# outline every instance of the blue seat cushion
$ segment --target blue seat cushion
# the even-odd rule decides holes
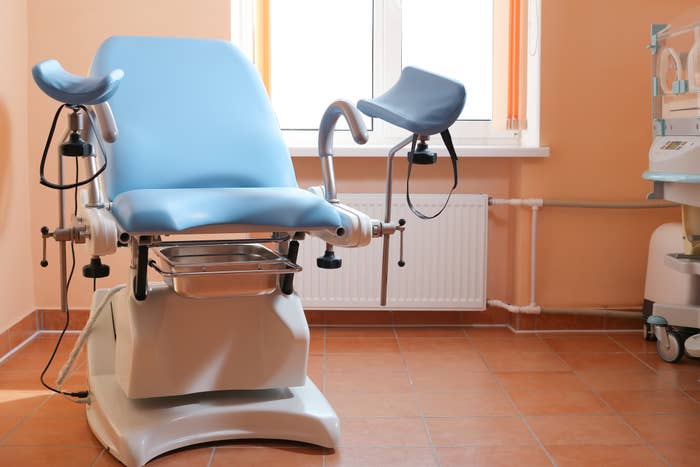
[[[462,84],[447,78],[413,67],[405,67],[402,72],[398,81],[384,94],[374,99],[360,100],[357,105],[358,109],[368,116],[381,119],[416,134],[427,136],[439,133],[447,129],[457,120],[463,109],[466,99],[466,90]]]
[[[113,201],[111,211],[123,228],[130,233],[174,233],[207,226],[237,224],[242,226],[279,227],[291,230],[301,230],[319,228],[338,228],[342,223],[336,210],[322,198],[307,191],[290,187],[281,188],[196,188],[174,189],[144,189],[125,192],[118,195]]]

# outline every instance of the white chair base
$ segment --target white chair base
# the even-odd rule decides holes
[[[90,400],[87,409],[88,422],[95,436],[115,457],[128,466],[140,466],[160,454],[190,445],[215,441],[241,439],[273,439],[297,441],[328,447],[336,446],[340,436],[339,419],[323,394],[305,374],[309,332],[297,294],[234,298],[223,300],[197,300],[180,298],[162,284],[152,284],[150,296],[143,302],[134,302],[127,288],[116,293],[104,312],[98,316],[88,340],[88,356]],[[140,388],[163,391],[155,397],[129,397],[127,389]],[[93,309],[107,292],[104,288],[95,293]],[[172,387],[206,389],[172,394]],[[270,389],[269,382],[277,383]]]
[[[279,439],[303,442],[331,448],[337,445],[340,433],[338,417],[321,392],[308,377],[304,386],[278,389],[247,391],[224,391],[165,398],[130,399],[126,397],[113,376],[90,376],[91,402],[87,410],[88,422],[94,434],[110,453],[127,466],[140,466],[159,455],[175,449],[195,444],[215,441],[241,439]]]

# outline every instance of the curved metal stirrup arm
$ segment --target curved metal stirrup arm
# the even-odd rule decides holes
[[[344,100],[336,100],[327,108],[321,120],[319,128],[318,150],[321,159],[324,187],[326,200],[330,202],[337,202],[336,196],[335,179],[333,167],[333,137],[337,121],[342,114],[348,124],[350,131],[355,142],[360,145],[365,144],[368,140],[368,133],[362,115],[354,105],[348,101]]]

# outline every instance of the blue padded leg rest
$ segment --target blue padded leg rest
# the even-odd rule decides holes
[[[406,67],[402,72],[398,81],[384,94],[373,99],[359,101],[357,105],[358,109],[368,116],[378,118],[416,134],[427,136],[439,133],[449,128],[458,118],[461,113],[466,101],[466,90],[462,84],[447,78],[413,67]]]
[[[116,92],[125,73],[120,69],[115,69],[102,76],[86,78],[72,74],[63,69],[59,62],[55,60],[46,60],[34,66],[32,70],[33,78],[40,89],[55,100],[68,104],[77,105],[95,105],[107,101]]]
[[[149,189],[135,190],[122,193],[115,198],[112,204],[112,212],[122,227],[129,233],[174,233],[196,228],[215,225],[267,226],[302,231],[307,229],[336,228],[341,225],[341,220],[336,210],[322,198],[307,191],[296,188],[197,188],[175,189]]]

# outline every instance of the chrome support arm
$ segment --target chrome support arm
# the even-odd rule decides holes
[[[93,106],[96,115],[100,126],[100,131],[105,142],[110,143],[114,143],[117,139],[119,134],[117,125],[109,103],[105,101],[97,105]]]
[[[92,106],[91,111],[92,116],[99,123],[99,129],[95,129],[95,134],[99,133],[104,141],[108,143],[114,143],[117,139],[119,134],[117,125],[113,114],[108,102],[104,102],[99,104]],[[98,177],[87,186],[88,194],[87,207],[103,208],[107,205],[107,196],[102,177]],[[84,158],[84,170],[88,177],[92,177],[97,172],[98,168],[97,160],[99,156],[97,149],[100,146],[93,139],[94,156]],[[83,134],[86,139],[92,139],[96,135],[87,127]],[[90,125],[89,119],[85,124]]]
[[[384,221],[387,225],[391,223],[391,215],[393,188],[393,158],[397,152],[412,142],[413,134],[400,142],[391,149],[388,154],[387,159],[386,191],[385,204],[385,212]],[[388,267],[389,259],[390,235],[394,232],[383,232],[382,266],[381,281],[381,291],[380,302],[381,306],[386,306],[387,300]],[[403,262],[403,250],[400,261]]]
[[[347,122],[354,141],[358,144],[365,144],[368,140],[368,135],[362,115],[353,104],[345,100],[335,100],[325,111],[319,127],[318,149],[321,162],[325,199],[330,203],[338,204],[333,163],[333,137],[337,120],[342,115]],[[323,257],[318,258],[317,263],[319,267],[328,268],[339,268],[341,263],[339,259],[335,258],[332,244],[326,242],[326,251]]]
[[[318,149],[321,160],[323,180],[326,200],[333,203],[337,202],[337,196],[333,164],[333,137],[337,121],[342,114],[347,122],[354,141],[358,144],[365,144],[368,140],[368,134],[361,114],[353,104],[345,100],[336,100],[327,108],[322,118],[319,129]]]

